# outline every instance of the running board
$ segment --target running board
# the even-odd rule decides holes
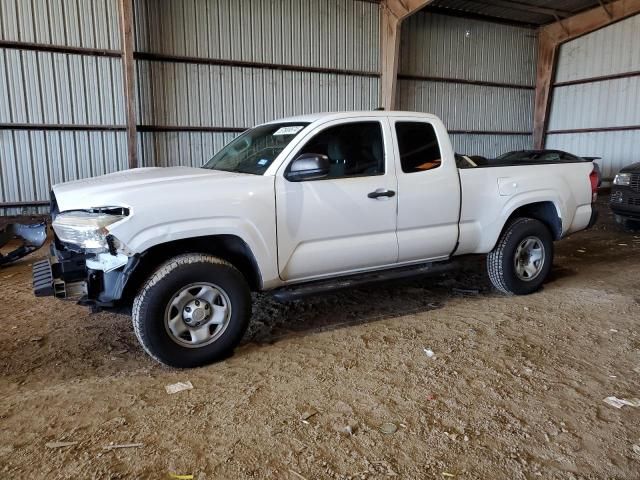
[[[349,288],[359,287],[364,285],[391,281],[414,277],[444,273],[456,268],[456,262],[438,262],[411,266],[386,270],[364,273],[325,280],[314,281],[292,286],[282,287],[272,291],[271,294],[277,301],[283,302],[297,300],[305,297],[329,293]]]

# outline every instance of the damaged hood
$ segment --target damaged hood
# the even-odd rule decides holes
[[[163,199],[180,193],[203,187],[211,188],[211,182],[225,180],[246,175],[201,168],[183,167],[171,167],[165,168],[156,167],[152,168],[140,168],[122,171],[93,178],[81,180],[55,185],[53,189],[60,212],[72,210],[80,210],[104,207],[120,207],[135,208],[143,197],[160,205]]]
[[[217,234],[237,234],[259,244],[259,248],[268,241],[260,236],[262,231],[275,232],[275,177],[186,167],[134,169],[90,179],[55,185],[53,190],[60,213],[76,210],[86,210],[110,207],[125,208],[129,213],[125,218],[110,225],[107,230],[133,253],[142,252],[156,244],[179,239]]]

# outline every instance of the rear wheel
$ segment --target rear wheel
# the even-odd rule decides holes
[[[553,240],[549,229],[540,221],[529,218],[520,218],[511,223],[505,230],[493,251],[487,255],[487,268],[490,279],[495,288],[507,294],[526,295],[534,292],[539,289],[549,273],[553,262]]]
[[[173,367],[186,368],[208,364],[228,356],[241,339],[247,327],[251,312],[251,300],[249,288],[242,274],[229,263],[216,257],[203,254],[187,254],[173,258],[161,266],[147,281],[134,301],[132,315],[134,330],[139,341],[147,353],[159,362]]]

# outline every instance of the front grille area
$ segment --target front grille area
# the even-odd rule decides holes
[[[624,200],[624,196],[621,190],[613,190],[610,196],[610,203],[613,204],[619,204],[623,202]]]
[[[637,192],[640,192],[640,173],[635,173],[631,175],[630,184],[631,185],[629,185],[631,189]]]
[[[616,209],[624,209],[625,207],[629,207],[635,211],[640,207],[640,190],[638,193],[630,188],[617,188],[615,186],[611,193],[610,198],[610,204],[612,208]]]
[[[627,198],[627,204],[629,205],[636,206],[640,206],[640,196],[635,196],[637,197],[631,197]]]

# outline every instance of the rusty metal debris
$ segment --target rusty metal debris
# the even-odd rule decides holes
[[[9,223],[4,225],[0,224],[0,248],[3,247],[13,240],[20,240],[22,243],[15,249],[4,255],[0,252],[0,266],[13,262],[33,252],[41,247],[46,242],[47,233],[46,222],[42,221],[34,224]]]

